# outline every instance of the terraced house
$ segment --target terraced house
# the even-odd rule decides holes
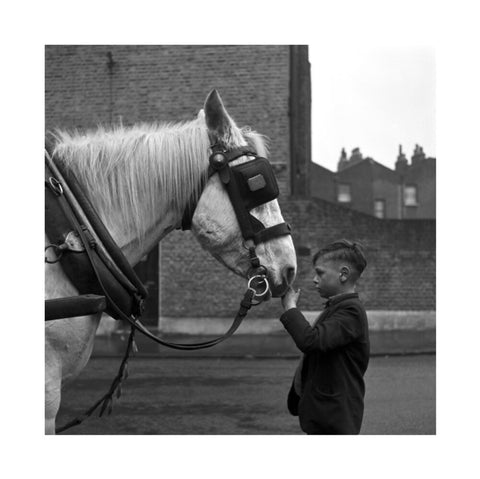
[[[355,148],[348,159],[346,153],[343,149],[338,163],[337,172],[333,172],[315,163],[311,164],[310,189],[311,195],[382,219],[436,219],[436,159],[426,156],[421,146],[416,145],[413,153],[409,162],[400,145],[394,171],[369,157],[363,157],[360,148]]]

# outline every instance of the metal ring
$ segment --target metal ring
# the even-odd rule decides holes
[[[55,250],[56,258],[49,260],[46,255],[45,258],[45,262],[49,264],[54,264],[56,263],[62,258],[63,254],[63,248],[61,248],[57,245],[53,244],[50,244],[45,247],[45,253],[47,253],[47,250],[51,248]]]
[[[51,186],[53,191],[59,196],[63,194],[63,188],[61,184],[57,179],[53,177],[49,177],[49,181],[50,185]]]
[[[242,247],[248,251],[250,251],[251,247],[255,247],[255,244],[253,240],[251,239],[247,240],[243,240],[242,243]],[[250,242],[251,244],[251,246],[248,246],[247,242]]]
[[[262,275],[255,275],[250,278],[247,285],[247,288],[253,291],[254,291],[254,296],[257,297],[261,297],[265,295],[268,291],[269,289],[269,285],[268,281],[266,277]],[[256,289],[251,286],[251,282],[256,278],[261,278],[262,281],[264,281],[266,286],[264,291],[260,293],[257,293]]]

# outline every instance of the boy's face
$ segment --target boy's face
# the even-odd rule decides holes
[[[322,297],[327,298],[343,292],[344,284],[342,280],[342,270],[343,266],[338,262],[333,260],[326,260],[319,256],[314,266],[315,275],[313,281],[316,289]]]

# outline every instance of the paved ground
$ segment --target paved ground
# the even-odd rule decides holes
[[[297,361],[291,357],[269,358],[227,357],[159,357],[155,355],[136,356],[130,361],[129,374],[121,398],[116,400],[112,415],[105,418],[92,417],[64,434],[240,434],[301,434],[296,418],[289,415],[286,409],[285,399]],[[372,357],[366,378],[367,389],[365,414],[362,434],[436,434],[435,354],[406,356]],[[65,391],[58,423],[62,424],[80,414],[106,391],[119,365],[119,358],[105,356],[93,358],[82,374],[70,389]]]

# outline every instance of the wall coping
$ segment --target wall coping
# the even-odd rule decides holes
[[[402,311],[372,310],[367,312],[370,331],[416,330],[421,331],[429,329],[436,329],[436,311]],[[234,318],[210,318],[202,317],[194,318],[160,317],[158,323],[157,328],[160,333],[172,334],[211,335],[220,335],[226,332]],[[283,326],[277,318],[265,319],[249,319],[248,315],[235,334],[272,334],[284,332]],[[105,315],[96,334],[110,334],[121,326],[122,322],[113,320]],[[307,320],[312,324],[321,311],[303,311]]]
[[[423,330],[436,328],[436,311],[390,311],[376,310],[367,312],[369,323],[369,330],[374,331],[403,330]],[[163,333],[219,335],[225,333],[234,318],[188,318],[160,317],[158,325],[158,330]],[[278,318],[266,319],[255,319],[249,320],[248,315],[235,334],[270,334],[285,331]],[[304,313],[307,320],[312,324],[321,311],[308,311]]]

